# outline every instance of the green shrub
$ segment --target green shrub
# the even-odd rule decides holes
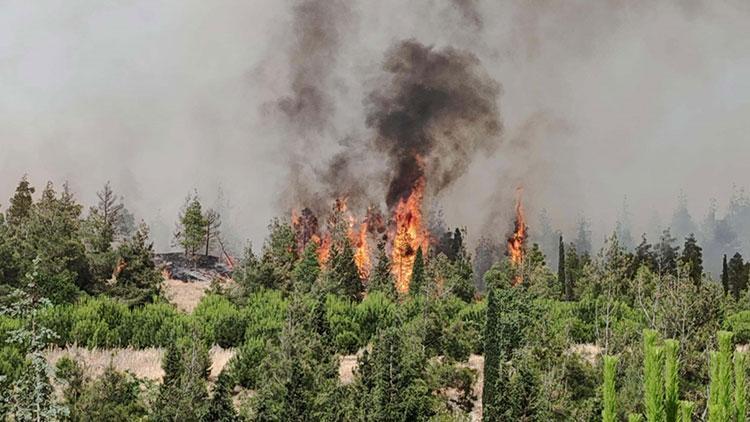
[[[214,294],[211,294],[204,297],[200,302],[194,311],[192,316],[200,325],[207,344],[217,344],[226,348],[239,346],[244,338],[245,330],[245,326],[240,312],[235,305],[231,303],[228,299],[222,296]]]
[[[378,331],[393,324],[394,319],[396,312],[396,305],[383,292],[375,291],[368,294],[361,303],[358,304],[355,309],[355,318],[359,328],[359,336],[361,341],[365,344],[374,338]]]
[[[171,342],[173,338],[178,338],[187,335],[187,325],[190,317],[181,313],[172,305],[165,303],[153,303],[132,310],[132,325],[130,345],[135,348],[158,347],[165,347]]]
[[[733,332],[735,341],[742,344],[750,342],[750,311],[742,311],[733,314],[727,317],[724,322],[723,327],[725,330]]]
[[[350,301],[339,296],[332,295],[328,295],[326,299],[326,319],[333,337],[334,345],[337,352],[345,354],[355,353],[360,345],[359,326],[356,321],[355,308]]]
[[[287,302],[282,297],[282,293],[277,290],[262,290],[250,295],[247,300],[247,304],[240,310],[242,320],[245,324],[245,339],[256,338],[274,338],[278,336],[281,331],[286,315]]]
[[[237,384],[250,389],[256,388],[259,384],[261,371],[261,363],[266,354],[265,340],[261,338],[255,337],[246,340],[229,363],[229,369]]]

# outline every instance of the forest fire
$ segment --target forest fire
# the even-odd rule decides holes
[[[350,238],[354,251],[354,260],[357,267],[359,275],[361,279],[368,279],[371,267],[369,249],[367,241],[368,227],[367,222],[364,222],[360,225],[359,232],[350,231]]]
[[[371,218],[369,214],[366,220],[360,224],[359,230],[354,230],[356,223],[355,218],[348,209],[346,198],[339,198],[334,201],[333,211],[328,220],[327,229],[324,233],[320,231],[317,218],[309,208],[304,208],[300,213],[292,209],[292,225],[294,229],[298,252],[302,254],[306,246],[312,241],[318,246],[317,253],[319,264],[323,267],[329,262],[334,233],[338,227],[345,227],[346,237],[354,251],[354,260],[361,278],[366,279],[369,275],[371,266],[369,252],[369,247],[367,242],[368,224]]]
[[[422,205],[425,185],[424,178],[420,178],[412,189],[408,198],[400,200],[394,211],[393,218],[395,225],[395,231],[391,233],[392,245],[392,272],[396,281],[396,287],[399,292],[404,293],[408,291],[417,250],[421,247],[425,254],[429,245],[429,235],[422,223]]]
[[[523,264],[525,252],[525,243],[527,236],[527,226],[526,226],[522,200],[522,188],[517,188],[517,198],[516,198],[514,231],[507,241],[507,254],[514,266],[519,267]],[[522,281],[522,277],[519,273],[514,280],[514,284],[518,284]]]

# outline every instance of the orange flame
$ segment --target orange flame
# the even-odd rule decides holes
[[[391,233],[392,242],[392,266],[391,270],[395,278],[396,288],[399,292],[404,293],[408,292],[417,251],[420,246],[425,254],[429,245],[429,234],[422,224],[422,206],[425,184],[424,178],[420,178],[413,188],[408,198],[400,200],[396,207],[393,217],[395,224],[395,233]]]
[[[355,263],[358,269],[358,272],[361,279],[368,279],[371,267],[368,244],[367,241],[368,226],[367,222],[363,222],[361,225],[358,233],[350,232],[350,239],[355,250],[354,257]]]
[[[516,215],[514,233],[507,239],[507,253],[512,263],[516,266],[522,266],[524,259],[524,247],[527,236],[527,230],[521,196],[522,194],[522,188],[517,188],[517,194],[515,210]],[[517,276],[515,280],[514,284],[519,284],[522,280],[521,276]]]

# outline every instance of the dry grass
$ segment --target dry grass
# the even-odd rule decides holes
[[[339,357],[339,378],[341,383],[345,385],[349,384],[353,382],[354,376],[354,371],[357,366],[357,355],[347,355]]]
[[[160,382],[164,374],[161,365],[163,349],[157,348],[151,348],[138,350],[130,348],[118,349],[87,349],[75,346],[71,346],[64,349],[55,348],[47,351],[47,359],[53,367],[62,356],[68,356],[83,364],[88,375],[92,377],[98,377],[111,362],[118,371],[127,371],[138,377]],[[225,349],[215,346],[210,349],[212,365],[209,379],[214,381],[236,351],[232,349]]]
[[[166,279],[163,284],[163,287],[165,295],[171,303],[175,304],[178,309],[188,313],[192,312],[210,287],[210,283],[197,281],[185,282],[180,280]]]
[[[569,353],[576,354],[578,355],[592,365],[595,365],[598,358],[601,354],[603,349],[599,346],[595,344],[589,343],[582,343],[580,344],[576,344],[570,347],[568,350]]]

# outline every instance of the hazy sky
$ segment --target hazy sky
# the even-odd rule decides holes
[[[495,155],[477,158],[466,175],[441,198],[449,225],[468,225],[470,235],[512,209],[511,192],[522,183],[533,215],[546,206],[555,225],[569,231],[581,211],[599,228],[612,228],[626,194],[637,232],[656,211],[668,221],[681,188],[686,192],[693,218],[701,219],[712,196],[723,206],[736,186],[747,186],[750,155],[750,4],[746,1],[665,1],[423,0],[339,1],[320,24],[334,31],[339,40],[324,58],[324,86],[334,103],[329,124],[314,136],[295,132],[272,110],[279,99],[290,94],[302,31],[317,31],[316,25],[300,29],[292,11],[300,2],[273,0],[238,1],[218,0],[136,1],[68,0],[0,1],[0,203],[4,207],[19,178],[26,172],[38,187],[50,178],[58,183],[68,180],[80,199],[90,204],[101,185],[109,179],[134,212],[151,222],[158,214],[170,226],[185,196],[195,187],[209,203],[221,185],[233,208],[231,225],[258,245],[269,219],[280,211],[290,170],[301,163],[289,155],[305,137],[304,166],[322,166],[346,137],[368,138],[362,101],[382,77],[381,63],[387,48],[408,37],[437,48],[452,46],[475,53],[487,73],[501,85],[500,111],[505,130]]]

